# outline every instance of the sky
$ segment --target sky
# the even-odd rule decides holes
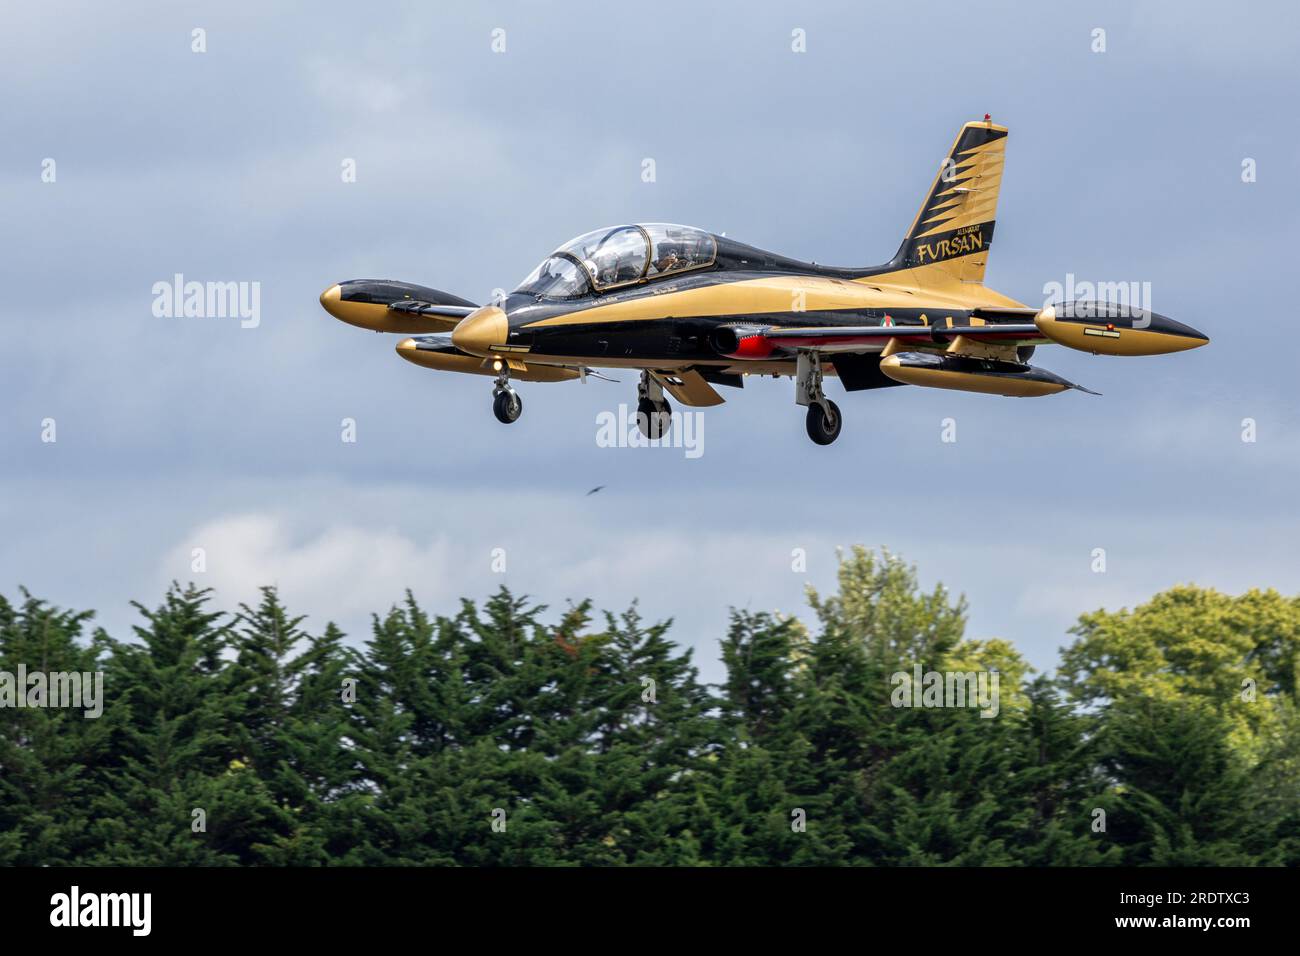
[[[1006,637],[1039,669],[1051,669],[1079,613],[1132,606],[1177,583],[1300,592],[1296,375],[1292,350],[1295,190],[1300,164],[1300,14],[1293,3],[900,4],[735,2],[635,5],[549,0],[471,3],[50,3],[7,3],[0,15],[0,188],[4,291],[0,304],[0,592],[14,599],[20,585],[61,606],[97,609],[99,622],[120,638],[174,578],[215,588],[218,607],[233,608],[272,583],[315,630],[334,619],[355,639],[408,588],[434,613],[508,585],[559,612],[584,597],[617,612],[637,598],[644,617],[675,619],[672,633],[713,681],[730,607],[807,614],[804,588],[834,589],[837,547],[886,547],[970,602],[968,637]],[[519,385],[527,408],[510,427],[491,416],[491,379],[418,369],[393,354],[397,339],[343,325],[321,311],[317,296],[336,280],[398,278],[480,301],[515,285],[557,244],[603,224],[642,221],[686,222],[798,258],[840,265],[878,264],[891,257],[961,124],[989,113],[1011,133],[986,285],[1036,307],[1050,282],[1149,282],[1150,307],[1209,334],[1210,346],[1170,357],[1108,358],[1044,346],[1033,362],[1096,391],[1025,400],[907,387],[849,394],[827,383],[847,422],[833,447],[810,443],[788,379],[755,380],[697,419],[701,449],[601,447],[597,416],[635,402],[635,379]],[[157,316],[154,284],[186,280],[258,283],[259,318]]]

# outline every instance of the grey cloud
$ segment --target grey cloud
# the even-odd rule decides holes
[[[834,544],[888,544],[972,599],[972,631],[1012,637],[1046,665],[1076,612],[1190,578],[1232,589],[1256,584],[1298,589],[1287,553],[1297,469],[1296,420],[1289,336],[1291,196],[1300,136],[1290,121],[1299,38],[1280,2],[1228,20],[1206,5],[1106,3],[1086,12],[994,3],[970,23],[957,3],[922,17],[907,7],[656,4],[655,13],[603,4],[429,4],[248,6],[51,4],[15,6],[0,37],[8,148],[0,172],[7,270],[0,325],[0,588],[24,582],[71,605],[96,604],[124,627],[126,600],[162,586],[167,558],[196,530],[253,514],[290,535],[257,552],[300,569],[368,528],[398,554],[429,564],[481,551],[491,534],[461,516],[486,499],[504,503],[485,520],[496,534],[524,503],[534,556],[516,582],[548,601],[593,594],[615,605],[641,593],[651,615],[679,614],[689,642],[716,639],[728,602],[796,610],[803,586],[778,557],[798,545],[819,556],[813,580],[829,587]],[[632,399],[632,382],[526,387],[527,414],[507,430],[490,418],[487,380],[441,376],[399,361],[390,338],[344,327],[320,312],[315,296],[334,280],[374,274],[409,279],[478,299],[513,284],[555,244],[600,223],[638,219],[694,222],[804,258],[848,264],[887,259],[959,122],[989,110],[1013,128],[989,285],[1030,303],[1064,277],[1151,281],[1159,310],[1210,332],[1210,348],[1153,360],[1106,360],[1044,347],[1039,363],[1105,394],[1026,402],[901,388],[837,398],[848,417],[844,437],[829,450],[809,446],[787,381],[755,381],[707,416],[705,457],[596,447],[595,413]],[[152,317],[150,286],[179,272],[193,279],[261,281],[263,324]],[[1103,582],[1086,572],[1086,553],[1099,540],[1119,569]],[[557,505],[598,482],[610,485],[592,513]],[[392,572],[391,591],[430,589],[427,572]],[[302,590],[313,617],[355,613]],[[455,587],[484,594],[496,581],[463,572]],[[189,29],[208,28],[209,53],[189,53]],[[507,27],[509,53],[489,53],[489,30]],[[1108,28],[1108,53],[1087,52],[1092,27]],[[42,418],[58,419],[58,445],[39,442]],[[44,156],[58,159],[58,184],[38,181]],[[808,30],[809,53],[789,53],[792,28]],[[342,158],[358,159],[358,183],[339,182]],[[1259,161],[1259,182],[1240,182],[1242,157]],[[342,418],[357,419],[359,442],[339,442]],[[958,443],[938,441],[943,418],[958,420]],[[1258,443],[1239,441],[1243,417],[1258,420]],[[653,186],[638,177],[645,156],[659,165]]]

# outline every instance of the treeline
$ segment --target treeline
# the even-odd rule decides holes
[[[91,612],[57,609],[22,592],[18,604],[0,597],[0,671],[104,672],[104,714],[94,720],[71,708],[0,708],[0,863],[11,865],[1025,865],[1296,865],[1300,860],[1300,601],[1267,590],[1234,597],[1187,586],[1164,592],[1133,611],[1084,614],[1054,676],[1034,675],[1008,642],[964,639],[965,601],[919,587],[914,569],[893,556],[856,549],[842,557],[836,594],[809,593],[812,627],[781,615],[733,611],[722,645],[725,683],[707,687],[664,623],[648,623],[637,610],[597,616],[586,602],[556,616],[503,588],[481,607],[464,600],[454,615],[431,615],[411,597],[376,619],[365,647],[350,647],[334,625],[313,632],[266,587],[258,604],[231,616],[212,611],[208,591],[174,585],[125,642],[94,629]],[[894,673],[997,671],[1001,706],[991,719],[974,707],[896,707]]]

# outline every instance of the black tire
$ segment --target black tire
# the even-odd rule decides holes
[[[843,420],[838,407],[834,402],[827,399],[825,403],[825,411],[821,404],[814,402],[808,406],[806,422],[807,432],[812,441],[820,445],[829,445],[834,442],[839,435],[842,427]]]
[[[507,424],[515,422],[520,416],[522,412],[522,398],[514,390],[503,390],[496,394],[493,401],[493,412],[498,421]]]
[[[664,437],[669,431],[671,424],[671,409],[667,399],[655,403],[648,399],[642,399],[638,401],[637,412],[637,426],[642,435],[648,439],[659,439]]]

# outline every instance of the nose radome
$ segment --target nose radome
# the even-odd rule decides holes
[[[337,317],[337,310],[341,300],[341,292],[340,285],[336,283],[328,288],[320,295],[319,300],[325,311],[333,316]]]
[[[452,343],[459,349],[470,354],[486,357],[490,356],[492,346],[505,344],[508,333],[508,325],[505,312],[498,307],[489,305],[481,307],[460,321],[451,333]]]

